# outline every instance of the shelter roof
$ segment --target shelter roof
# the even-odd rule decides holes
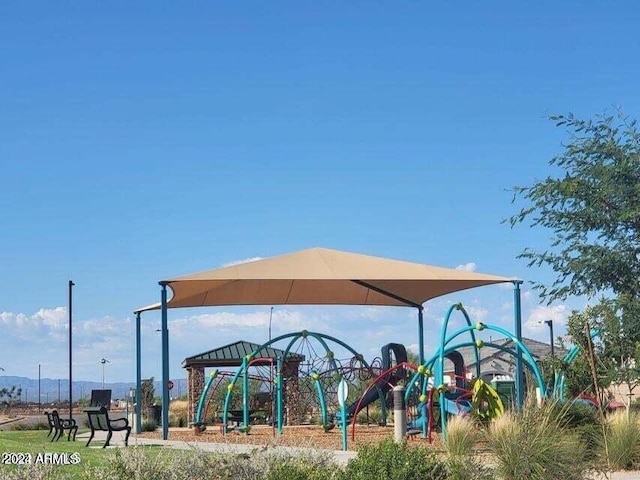
[[[245,357],[259,348],[259,344],[246,341],[238,341],[233,343],[189,357],[185,358],[182,363],[183,368],[196,366],[201,367],[232,367],[241,365]],[[254,357],[258,364],[268,364],[273,359],[282,358],[285,352],[282,350],[270,347],[267,347],[260,350]],[[290,352],[287,358],[303,361],[305,357],[302,355]],[[260,359],[265,360],[260,363]]]
[[[174,294],[166,305],[170,308],[234,305],[291,305],[310,304],[401,306],[420,306],[429,299],[457,291],[479,286],[514,281],[509,278],[479,273],[390,259],[323,248],[314,248],[168,279],[161,282],[169,286]],[[136,311],[158,309],[161,305],[155,304]]]

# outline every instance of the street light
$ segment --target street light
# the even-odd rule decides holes
[[[272,337],[272,318],[274,307],[272,307],[274,306],[270,307],[269,326],[268,333],[269,341],[271,341]]]
[[[41,365],[39,361],[38,366],[38,413],[41,413]]]
[[[548,319],[550,320],[545,320],[544,323],[549,326],[550,330],[550,335],[551,355],[553,357],[555,357],[554,344],[553,323],[553,319]]]
[[[108,359],[104,358],[103,357],[100,361],[100,362],[102,365],[102,387],[103,391],[105,387],[105,364],[107,363],[111,363]]]

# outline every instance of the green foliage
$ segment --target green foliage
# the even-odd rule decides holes
[[[432,480],[446,480],[448,476],[446,464],[437,458],[434,453],[423,447],[412,448],[403,443],[399,444],[388,438],[375,445],[365,445],[358,449],[358,456],[349,462],[345,471],[345,478],[351,480],[367,480],[374,479],[397,480],[411,479]]]
[[[164,449],[155,452],[141,447],[132,447],[127,449],[118,449],[108,458],[107,465],[85,470],[83,478],[90,480],[119,480],[142,479],[167,480],[187,479],[192,480],[227,479],[242,480],[294,480],[301,479],[322,480],[341,479],[341,470],[330,462],[328,457],[320,455],[292,456],[276,453],[269,449],[256,449],[250,454],[233,455],[203,452],[196,449],[190,450],[176,450]]]
[[[21,395],[22,389],[15,386],[10,387],[12,388],[4,388],[0,389],[0,402],[2,413],[6,414],[10,414],[11,409],[14,405],[16,401]]]
[[[22,422],[18,421],[11,424],[9,428],[10,430],[15,431],[38,430],[48,430],[49,426],[48,422],[43,421],[39,421],[35,423],[27,422]]]
[[[627,294],[637,298],[640,293],[640,233],[640,137],[635,120],[630,120],[619,112],[614,116],[600,116],[593,120],[580,120],[572,114],[551,116],[550,120],[567,129],[570,140],[564,145],[564,151],[551,159],[550,164],[558,172],[557,177],[550,176],[528,187],[515,187],[514,202],[520,198],[527,204],[508,220],[511,226],[525,222],[551,231],[553,239],[549,248],[543,252],[527,248],[518,256],[528,261],[529,266],[550,266],[558,276],[550,286],[537,283],[535,287],[548,302],[564,299],[572,295],[593,295],[610,289],[615,295]]]
[[[375,402],[364,409],[359,412],[357,416],[357,423],[362,424],[368,424],[366,423],[374,424],[378,424],[382,419],[382,411],[379,402]]]
[[[313,459],[293,458],[288,459],[274,459],[265,477],[265,480],[338,480],[343,478],[343,472],[340,468],[325,461],[318,461]]]
[[[493,480],[496,478],[491,468],[481,464],[471,458],[449,457],[447,460],[447,466],[449,474],[448,480]]]
[[[482,421],[489,421],[496,418],[504,412],[504,405],[497,391],[482,379],[478,378],[474,383],[473,387],[472,406],[472,412],[474,416]]]
[[[146,418],[142,422],[141,427],[143,432],[152,432],[156,430],[158,426],[155,420]]]
[[[640,468],[640,417],[635,413],[627,414],[627,412],[617,412],[610,417],[606,427],[606,448],[602,437],[600,444],[602,456],[608,456],[609,464],[613,470],[627,470]]]
[[[497,419],[488,427],[487,444],[497,463],[496,472],[503,480],[519,480],[523,479],[538,480],[560,479],[567,480],[582,480],[591,466],[586,454],[588,450],[580,436],[563,425],[565,421],[562,414],[552,403],[538,407],[533,403],[528,403],[520,414],[506,413]]]
[[[145,415],[148,410],[154,403],[155,390],[153,385],[154,381],[154,376],[148,379],[142,380],[141,385],[141,393],[142,411]]]
[[[621,295],[614,299],[601,298],[598,304],[586,307],[583,312],[573,312],[568,319],[568,330],[576,344],[580,345],[582,353],[587,351],[585,325],[589,324],[589,328],[600,330],[594,341],[594,348],[598,360],[597,367],[600,386],[606,387],[612,384],[625,384],[632,392],[640,383],[640,362],[635,359],[640,360],[640,322],[636,321],[640,313],[640,300],[625,295]],[[581,363],[586,363],[585,359]]]

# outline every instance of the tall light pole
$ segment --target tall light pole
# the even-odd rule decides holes
[[[102,365],[102,387],[103,391],[105,387],[105,364],[107,363],[111,363],[108,359],[104,358],[103,357],[100,361],[100,362]]]
[[[72,418],[73,403],[72,402],[72,287],[75,285],[72,280],[68,280],[68,302],[69,324],[69,390],[69,418]]]
[[[38,366],[38,413],[41,413],[41,365],[39,361]]]
[[[555,358],[554,342],[553,325],[553,321],[554,320],[550,319],[549,320],[545,320],[544,323],[549,326],[550,330],[550,336],[551,356]]]
[[[272,317],[274,308],[273,305],[270,309],[269,323],[268,334],[268,338],[270,342],[272,338]]]

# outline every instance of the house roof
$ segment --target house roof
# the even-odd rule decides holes
[[[232,367],[241,365],[245,357],[259,348],[259,344],[246,341],[239,341],[183,359],[182,368],[197,366],[202,367]],[[282,350],[270,347],[266,347],[261,350],[253,357],[259,361],[253,363],[266,364],[270,363],[272,359],[282,358],[285,352]],[[305,357],[299,354],[289,352],[288,358],[298,361],[303,361]],[[260,359],[265,360],[260,363]]]
[[[513,373],[514,357],[498,349],[488,347],[479,349],[481,367],[482,373],[503,374]],[[536,361],[546,358],[551,354],[550,344],[527,338],[522,339],[524,344]],[[475,368],[476,364],[473,346],[456,349],[462,354],[465,364],[467,370]],[[511,339],[501,338],[502,339],[492,340],[491,343],[513,349],[515,346]],[[555,355],[561,358],[566,354],[566,350],[555,344]]]

